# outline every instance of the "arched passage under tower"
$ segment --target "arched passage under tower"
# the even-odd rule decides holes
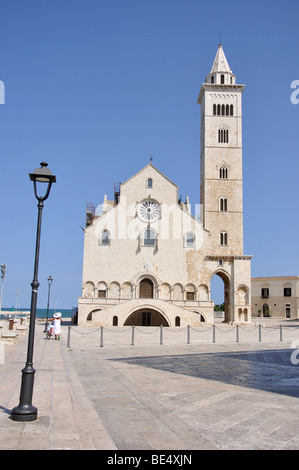
[[[214,273],[211,279],[210,290],[210,300],[215,302],[215,305],[223,305],[224,317],[223,321],[227,322],[231,321],[230,314],[231,301],[230,300],[230,279],[227,273],[221,270]]]

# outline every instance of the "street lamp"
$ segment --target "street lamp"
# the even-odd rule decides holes
[[[48,294],[47,311],[47,317],[45,327],[45,331],[47,331],[48,324],[49,310],[49,306],[50,292],[50,288],[53,281],[52,277],[50,275],[47,280],[48,282]]]
[[[1,314],[2,301],[3,287],[3,283],[7,267],[7,265],[6,264],[2,264],[0,265],[1,271],[1,279],[2,279],[1,283],[1,287],[0,304],[0,312]]]
[[[33,358],[34,340],[37,298],[38,289],[39,285],[38,280],[38,274],[39,254],[40,244],[41,226],[42,210],[44,205],[43,202],[48,198],[52,184],[56,182],[56,178],[47,167],[49,165],[45,162],[41,162],[41,168],[36,169],[33,173],[29,174],[30,180],[33,181],[34,187],[34,192],[35,196],[38,201],[38,214],[34,271],[34,278],[31,284],[32,290],[31,298],[30,321],[28,340],[27,361],[25,367],[22,371],[22,378],[19,405],[11,410],[11,419],[15,421],[34,421],[37,417],[37,408],[32,405],[32,401],[34,377],[35,371],[33,367]],[[37,183],[42,183],[41,188],[45,184],[47,185],[44,197],[37,194]]]

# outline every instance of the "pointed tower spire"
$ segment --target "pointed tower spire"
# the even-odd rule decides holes
[[[221,72],[227,72],[232,73],[232,71],[230,68],[224,52],[223,48],[221,44],[219,44],[219,45],[214,62],[210,73]]]
[[[217,52],[211,69],[210,74],[206,78],[206,83],[231,85],[235,84],[235,76],[230,68],[224,52],[223,48],[221,44],[219,44]]]

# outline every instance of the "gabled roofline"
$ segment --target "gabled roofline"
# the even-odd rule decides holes
[[[178,186],[174,183],[159,170],[151,163],[150,163],[136,173],[123,183],[121,183],[121,186],[125,185],[127,183],[141,173],[147,168],[150,167],[152,168],[163,177],[176,188],[178,189]]]

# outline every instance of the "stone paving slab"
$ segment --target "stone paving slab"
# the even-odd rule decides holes
[[[111,338],[100,347],[99,329],[72,327],[70,348],[67,347],[68,326],[63,326],[61,341],[46,340],[42,325],[37,325],[34,354],[35,379],[33,403],[38,409],[38,419],[30,423],[16,423],[9,418],[10,410],[18,404],[22,368],[26,363],[27,334],[21,336],[15,345],[5,345],[5,363],[0,366],[0,449],[21,450],[26,449],[63,450],[154,451],[162,450],[185,452],[189,450],[278,450],[299,450],[299,365],[291,363],[291,355],[297,352],[291,349],[291,342],[299,338],[296,322],[292,330],[284,331],[285,341],[279,341],[278,329],[272,329],[275,336],[259,342],[256,335],[245,342],[227,341],[224,330],[222,342],[219,329],[216,345],[211,342],[211,335],[204,341],[187,344],[183,341],[185,332],[168,333],[168,340],[159,345],[159,332],[140,335],[138,344],[132,346],[127,342],[131,332],[119,329],[109,332]],[[182,342],[176,340],[181,333]]]

